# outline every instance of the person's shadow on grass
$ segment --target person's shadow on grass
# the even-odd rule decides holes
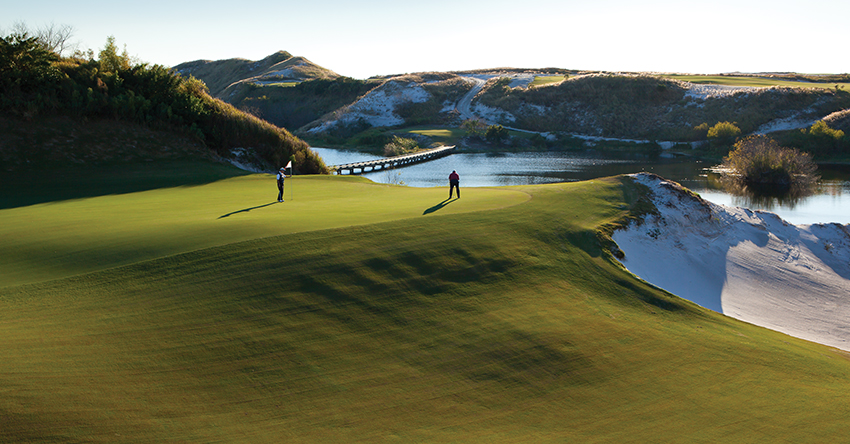
[[[253,207],[240,210],[236,211],[223,215],[218,218],[219,219],[225,218],[238,213],[249,212],[252,210],[261,208],[276,204],[277,202],[272,202],[270,203]]]
[[[447,199],[439,203],[438,204],[427,209],[423,212],[423,216],[437,211],[441,209],[458,199],[459,198],[447,198]]]

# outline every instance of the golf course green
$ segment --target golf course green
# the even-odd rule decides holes
[[[200,163],[169,173],[148,174],[136,187],[117,187],[112,177],[89,178],[84,193],[57,192],[76,184],[27,182],[25,192],[3,186],[0,228],[0,443],[126,443],[554,442],[813,442],[839,442],[847,438],[850,361],[847,353],[746,324],[705,309],[649,285],[627,272],[603,249],[604,232],[642,208],[641,188],[625,177],[546,185],[463,189],[463,198],[447,200],[447,188],[414,188],[373,183],[357,176],[297,176],[286,181],[285,203],[278,203],[273,175],[237,172],[195,174],[185,169],[220,170]]]

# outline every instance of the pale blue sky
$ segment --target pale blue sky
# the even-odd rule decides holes
[[[715,2],[594,0],[483,1],[437,0],[410,2],[400,0],[326,1],[181,1],[149,0],[139,2],[44,0],[4,4],[0,27],[5,36],[16,21],[23,21],[32,29],[52,23],[72,25],[81,48],[99,51],[110,34],[133,55],[145,62],[168,66],[199,59],[243,58],[255,61],[282,49],[344,75],[357,78],[398,73],[508,67],[537,68],[549,67],[618,71],[665,71],[698,73],[791,71],[805,73],[847,73],[850,69],[846,43],[850,40],[850,0],[787,1],[719,0]]]

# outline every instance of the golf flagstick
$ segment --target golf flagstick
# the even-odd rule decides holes
[[[285,169],[290,169],[290,178],[292,178],[292,161],[290,160],[285,167]],[[293,191],[293,185],[291,180],[290,186],[290,190],[291,200],[295,199],[293,197],[294,194]]]

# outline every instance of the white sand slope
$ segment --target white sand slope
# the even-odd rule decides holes
[[[697,197],[677,184],[649,174],[639,174],[632,177],[652,190],[652,199],[660,214],[648,216],[643,222],[615,232],[613,238],[625,255],[622,263],[630,271],[646,281],[700,305],[738,319],[811,341],[850,351],[850,224],[791,225],[772,213],[712,204]]]

